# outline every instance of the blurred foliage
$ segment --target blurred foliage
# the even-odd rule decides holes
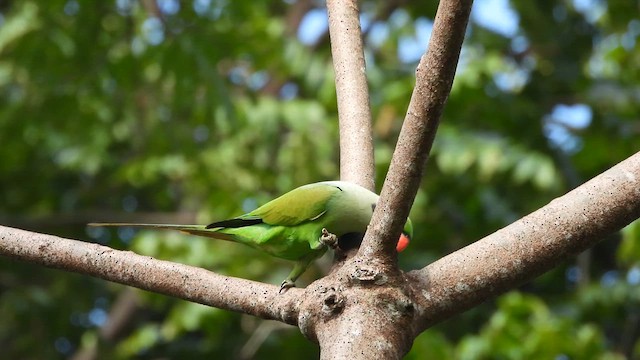
[[[8,0],[0,5],[0,223],[130,249],[142,254],[207,268],[225,274],[278,284],[291,266],[242,246],[174,234],[85,228],[86,222],[111,220],[204,223],[240,214],[300,184],[338,177],[338,149],[336,104],[328,37],[323,27],[309,26],[324,13],[313,1],[148,1]],[[518,23],[513,31],[489,27],[473,16],[457,75],[423,184],[412,211],[416,234],[409,250],[400,256],[403,269],[418,268],[516,220],[639,150],[640,123],[637,112],[640,57],[638,3],[633,1],[540,1],[511,2],[511,13],[502,15]],[[0,259],[0,345],[6,358],[63,359],[91,350],[101,359],[154,358],[314,358],[319,349],[291,327],[140,291],[137,310],[107,340],[100,333],[119,306],[123,287],[87,277]],[[640,223],[636,222],[597,247],[519,289],[436,326],[418,337],[408,358],[511,359],[601,359],[640,358]],[[416,61],[425,44],[437,2],[362,1],[363,19],[374,122],[378,184],[382,183],[411,92]],[[323,274],[326,258],[300,280],[309,282]]]

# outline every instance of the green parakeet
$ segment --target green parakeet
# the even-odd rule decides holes
[[[329,246],[335,246],[325,240],[327,232],[338,237],[352,233],[365,233],[379,196],[372,192],[354,183],[339,181],[328,181],[304,185],[293,190],[244,215],[206,225],[141,224],[133,223],[91,223],[90,226],[124,226],[178,230],[186,233],[241,243],[258,249],[277,257],[296,262],[294,268],[281,285],[281,290],[294,286],[294,282],[307,268],[311,262],[324,254]],[[408,244],[413,232],[411,221],[407,219],[403,232],[397,244],[397,251],[402,251]]]

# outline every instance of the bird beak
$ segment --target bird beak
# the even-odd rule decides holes
[[[396,248],[397,252],[402,252],[409,244],[410,240],[408,236],[403,233],[404,234],[401,234],[398,242]]]

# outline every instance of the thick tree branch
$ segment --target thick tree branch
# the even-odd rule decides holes
[[[277,320],[293,325],[297,325],[300,300],[303,290],[293,288],[282,294],[278,294],[279,287],[247,280],[219,275],[203,269],[142,256],[129,251],[119,251],[104,246],[6,227],[0,225],[0,254],[16,259],[92,276],[119,283],[215,307],[249,314],[263,318]]]
[[[640,156],[639,152],[567,194],[552,201],[544,207],[500,230],[419,270],[410,272],[407,276],[422,288],[418,300],[421,305],[423,315],[417,328],[418,333],[435,323],[461,312],[493,296],[528,281],[558,265],[562,261],[589,248],[609,234],[619,230],[640,216]]]
[[[388,258],[393,252],[395,244],[407,217],[418,189],[439,122],[440,117],[452,85],[465,32],[473,0],[442,0],[439,5],[427,53],[421,59],[416,71],[416,83],[398,141],[382,191],[380,200],[374,212],[371,224],[363,241],[360,253],[366,256],[371,255],[380,258]]]
[[[340,180],[350,181],[374,191],[375,187],[374,179],[375,174],[372,133],[371,116],[365,64],[357,0],[327,0],[332,56],[334,65],[340,133]]]
[[[382,193],[370,225],[357,255],[347,260],[328,276],[315,282],[308,287],[307,294],[318,293],[300,307],[300,328],[303,333],[320,344],[322,359],[344,358],[357,359],[383,358],[388,359],[399,359],[407,352],[420,324],[415,320],[424,317],[418,299],[421,289],[408,282],[396,267],[395,243],[407,216],[420,182],[423,170],[437,127],[441,112],[450,90],[472,2],[471,0],[441,0],[428,52],[421,60],[417,70],[417,82]],[[345,164],[363,161],[358,143],[349,136],[364,137],[354,129],[343,130],[342,123],[355,123],[341,115],[341,153],[353,155],[356,159],[341,163],[341,176],[348,176],[355,170],[345,168]],[[353,19],[357,19],[357,9],[354,2],[328,1],[332,46],[334,46],[334,34],[343,23],[332,19],[331,6],[344,5]],[[322,311],[318,312],[315,299],[324,297]],[[353,57],[362,56],[359,48],[344,55]],[[336,65],[336,83],[340,91],[340,68]],[[338,92],[338,101],[344,100],[346,94]],[[356,73],[361,69],[356,68],[349,71]]]

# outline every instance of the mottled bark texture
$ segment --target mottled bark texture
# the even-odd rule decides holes
[[[499,293],[518,286],[559,265],[562,261],[583,251],[640,217],[640,156],[639,152],[567,194],[552,201],[547,205],[504,228],[419,270],[413,271],[407,274],[414,286],[422,289],[422,295],[418,300],[422,316],[417,331],[421,331],[437,322],[463,311]]]
[[[327,4],[332,55],[334,67],[340,132],[340,180],[354,182],[375,192],[374,174],[375,175],[371,114],[366,74],[366,69],[357,0],[328,0]]]
[[[207,270],[139,255],[129,251],[120,251],[96,244],[62,238],[55,236],[30,232],[8,227],[0,226],[0,255],[49,267],[80,273],[123,284],[215,307],[249,314],[268,319],[278,320],[291,324],[296,324],[299,303],[303,290],[294,288],[279,296],[279,287],[247,280],[219,275]]]
[[[473,0],[443,0],[439,4],[427,53],[422,56],[416,71],[416,83],[387,175],[381,193],[381,197],[375,211],[368,231],[363,241],[360,252],[362,256],[387,257],[389,262],[395,262],[395,245],[411,208],[421,180],[443,109],[452,85],[465,32]]]
[[[395,244],[407,217],[419,185],[425,163],[434,138],[438,123],[452,83],[471,7],[472,1],[445,0],[440,2],[429,47],[429,51],[421,60],[417,70],[417,81],[381,197],[361,247],[356,256],[340,260],[340,267],[335,267],[333,273],[308,287],[309,296],[301,308],[299,327],[306,335],[320,344],[322,359],[370,359],[374,358],[389,359],[401,358],[410,349],[414,336],[418,333],[415,320],[421,317],[416,306],[417,293],[397,267]],[[350,109],[355,105],[361,106],[368,97],[353,104],[346,102],[355,99],[348,94],[367,94],[366,81],[356,82],[347,78],[343,71],[348,71],[351,77],[365,72],[355,59],[363,56],[357,7],[355,1],[335,1],[327,2],[339,108],[342,102],[351,113],[340,112],[341,180],[361,179],[367,166],[373,167],[373,163],[363,162],[362,141],[371,142],[370,137],[364,137],[361,130],[364,119],[359,110]],[[346,60],[336,60],[343,56],[352,59],[350,67],[346,66]],[[348,90],[341,93],[341,86]]]
[[[300,307],[299,320],[299,327],[306,336],[319,344],[321,351],[321,359],[399,359],[410,350],[414,335],[418,333],[415,320],[420,318],[415,299],[421,295],[397,268],[376,260],[360,261],[354,257],[328,276],[318,280],[307,287],[305,299]]]

